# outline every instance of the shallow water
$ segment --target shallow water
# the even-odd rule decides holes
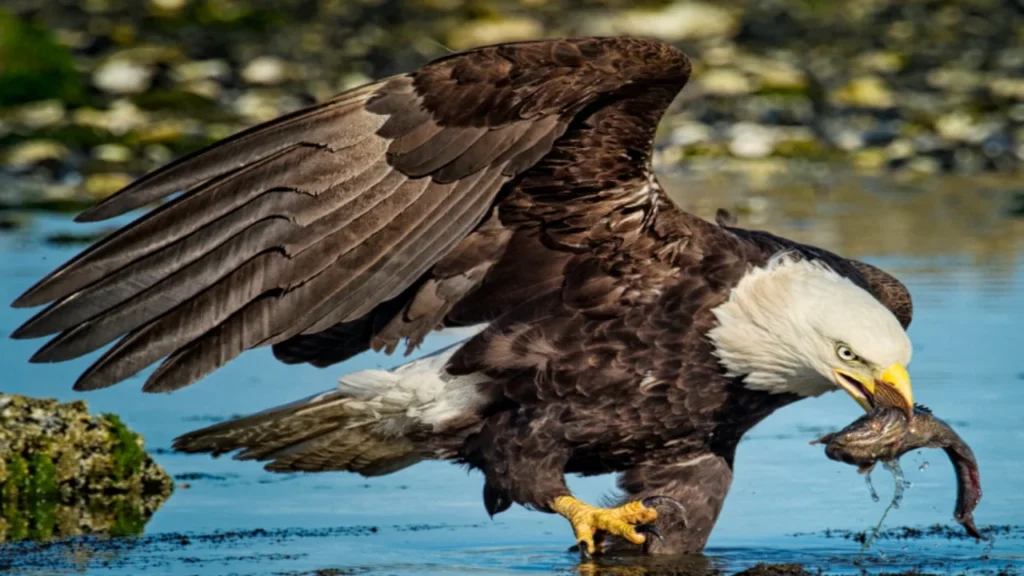
[[[886,527],[946,525],[950,531],[904,539],[880,537],[865,557],[868,570],[889,572],[917,568],[934,572],[1024,570],[1024,500],[1019,478],[1024,474],[1024,432],[1019,411],[1024,402],[1024,364],[1019,327],[1024,324],[1024,220],[1006,215],[1009,183],[969,179],[927,181],[911,185],[860,179],[837,181],[821,175],[796,184],[775,182],[740,186],[722,179],[670,184],[687,205],[707,216],[718,206],[740,207],[740,224],[765,228],[867,260],[896,274],[909,286],[915,299],[913,374],[917,399],[953,425],[974,449],[980,464],[984,497],[975,514],[979,526],[1012,525],[983,560],[985,544],[963,539],[952,519],[956,480],[941,451],[905,455],[902,466],[912,486],[887,520]],[[112,542],[84,539],[44,547],[23,544],[0,548],[0,566],[14,562],[16,572],[115,574],[299,574],[306,573],[471,574],[577,572],[576,556],[566,552],[572,537],[563,519],[515,507],[491,521],[481,505],[481,476],[447,464],[425,463],[384,478],[368,479],[341,473],[284,477],[264,472],[258,464],[159,451],[155,458],[174,475],[192,474],[148,523],[145,536]],[[873,479],[882,499],[875,503],[855,468],[828,460],[809,441],[856,418],[860,409],[843,394],[831,394],[784,408],[750,432],[738,450],[733,488],[704,559],[647,566],[648,572],[738,570],[760,562],[796,562],[831,572],[858,572],[859,543],[844,536],[873,528],[892,496],[893,482],[880,468]],[[341,372],[398,364],[402,358],[366,355],[327,370],[278,364],[267,349],[249,353],[196,385],[171,395],[142,395],[140,378],[85,396],[71,391],[73,381],[95,356],[64,364],[30,365],[26,360],[43,341],[12,341],[5,336],[33,312],[0,306],[0,391],[89,401],[91,410],[115,412],[146,438],[148,448],[166,449],[176,435],[230,416],[258,410],[327,389]],[[56,232],[90,230],[63,217],[35,215],[29,229],[0,234],[0,302],[6,303],[82,247],[49,245],[42,239]],[[614,491],[613,477],[569,479],[580,497],[593,501]],[[442,333],[419,351],[424,354],[460,337]],[[611,566],[609,573],[645,573]]]

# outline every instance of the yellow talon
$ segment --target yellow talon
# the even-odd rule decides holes
[[[569,496],[560,496],[552,502],[551,509],[568,520],[572,525],[576,539],[581,548],[581,553],[593,554],[596,550],[595,541],[603,544],[603,537],[608,534],[621,537],[634,544],[643,544],[646,540],[646,536],[635,529],[635,525],[654,523],[657,518],[657,511],[652,507],[648,507],[638,501],[633,502],[614,508],[600,508],[589,505]]]

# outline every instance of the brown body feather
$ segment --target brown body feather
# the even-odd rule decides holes
[[[583,38],[498,45],[447,56],[406,75],[384,80],[239,134],[144,177],[79,217],[84,221],[105,220],[185,191],[65,264],[19,298],[15,306],[50,305],[15,332],[15,338],[56,335],[33,360],[65,361],[118,341],[76,383],[78,390],[108,387],[163,359],[144,387],[158,393],[189,385],[248,349],[271,345],[280,360],[328,366],[371,348],[391,351],[405,338],[412,348],[437,327],[489,323],[488,328],[460,349],[448,367],[453,374],[484,374],[487,404],[446,429],[406,430],[399,437],[365,427],[343,410],[314,411],[309,419],[282,410],[186,435],[176,445],[183,450],[220,452],[244,448],[246,457],[272,460],[272,469],[389,471],[426,456],[460,460],[485,472],[485,504],[493,514],[516,502],[542,509],[566,492],[563,473],[626,472],[621,485],[630,495],[668,493],[691,506],[691,527],[669,540],[666,551],[702,549],[729,487],[735,445],[746,430],[794,396],[757,393],[724,376],[705,334],[716,322],[712,313],[747,270],[785,249],[824,262],[876,296],[907,326],[911,315],[910,296],[897,280],[875,268],[762,232],[738,228],[726,217],[713,224],[684,212],[670,202],[651,172],[651,150],[657,123],[691,73],[687,57],[669,45],[631,38]]]

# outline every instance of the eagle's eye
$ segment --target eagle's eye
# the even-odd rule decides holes
[[[836,353],[839,358],[845,362],[850,363],[859,362],[859,356],[855,353],[847,346],[844,344],[837,344],[836,349]]]

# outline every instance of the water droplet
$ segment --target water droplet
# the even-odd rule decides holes
[[[880,498],[878,494],[873,485],[871,475],[871,471],[868,471],[865,475],[865,481],[869,491],[871,497],[874,502],[879,502]]]
[[[894,481],[894,491],[892,503],[892,508],[899,508],[903,498],[905,489],[909,487],[905,479],[903,471],[898,462],[894,460],[890,462],[883,462],[883,467],[892,473]]]
[[[929,466],[929,461],[925,461],[918,467],[918,471],[923,471],[927,470]]]

